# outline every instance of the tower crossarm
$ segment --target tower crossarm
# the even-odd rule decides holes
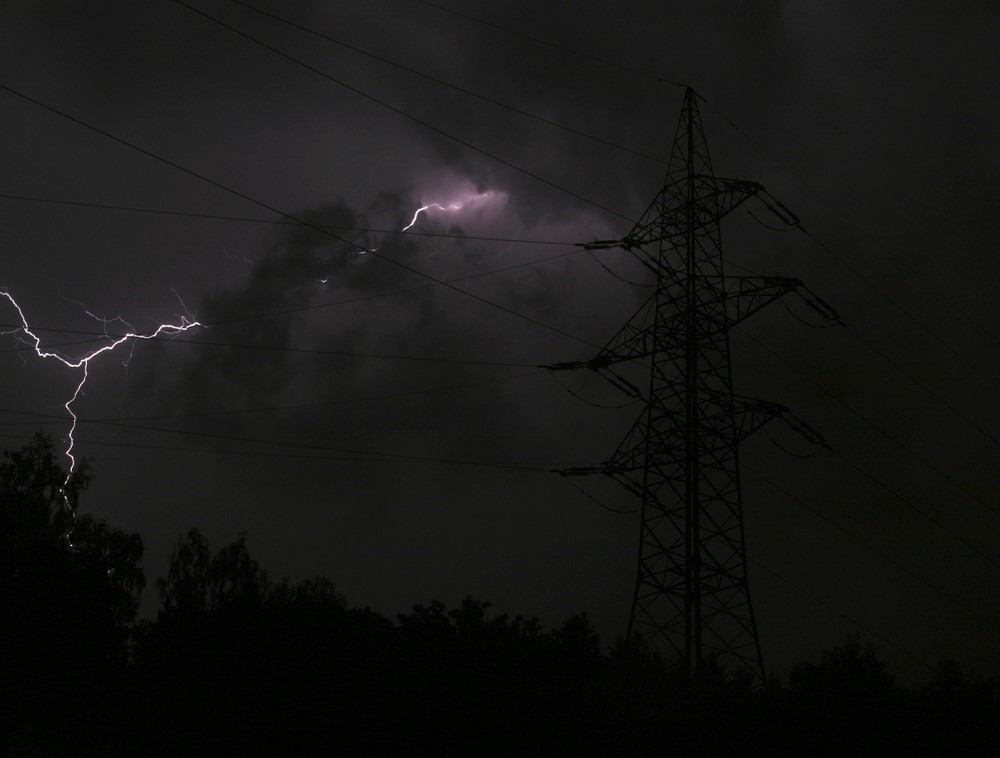
[[[774,419],[780,418],[793,431],[806,441],[823,448],[830,449],[822,434],[807,423],[793,414],[787,407],[774,402],[736,395],[731,395],[729,401],[734,411],[736,443],[746,438]]]
[[[774,419],[782,417],[789,413],[788,408],[778,403],[743,396],[733,395],[729,399],[735,420],[733,430],[737,438],[737,442],[748,437]]]
[[[727,327],[735,325],[777,299],[804,286],[800,280],[792,278],[776,276],[740,276],[738,277],[726,277]]]
[[[595,240],[577,245],[590,251],[618,247],[635,254],[642,261],[657,264],[659,252],[652,247],[657,243],[680,244],[691,231],[697,232],[718,224],[723,218],[750,198],[766,193],[764,186],[753,181],[716,177],[705,173],[692,176],[694,190],[689,199],[686,193],[687,185],[683,182],[668,182],[657,197],[636,223],[630,232],[620,239]]]
[[[807,423],[797,417],[784,405],[770,401],[739,395],[705,392],[704,412],[699,421],[699,455],[710,455],[726,449],[731,449],[775,419],[781,419],[794,431],[807,441],[822,447],[829,448],[821,434]],[[650,428],[642,416],[638,419],[610,459],[601,465],[566,469],[558,472],[568,476],[575,476],[602,473],[641,488],[641,483],[633,478],[649,467],[651,458],[676,463],[684,459],[685,430],[681,413],[661,408],[659,415],[663,423],[657,423],[655,429]]]
[[[720,220],[747,200],[765,192],[765,188],[759,183],[751,181],[710,176],[706,177],[698,177],[711,182],[714,186],[714,199],[717,204],[715,214],[716,220]]]
[[[614,385],[630,396],[639,397],[642,393],[637,387],[611,368],[616,364],[648,358],[663,350],[665,345],[682,341],[686,325],[684,311],[663,309],[659,312],[659,329],[655,332],[648,328],[648,323],[655,317],[656,297],[655,292],[634,314],[597,355],[586,361],[568,361],[540,366],[553,371],[560,371],[587,368],[602,374]],[[801,281],[793,278],[774,276],[726,277],[716,302],[723,306],[721,318],[704,321],[703,328],[708,330],[703,337],[720,330],[728,329],[784,295],[804,287]],[[702,303],[703,307],[710,307],[708,303]]]
[[[659,408],[654,415],[654,424],[644,415],[638,418],[613,455],[603,465],[570,469],[560,472],[569,475],[601,473],[641,486],[633,477],[647,469],[652,461],[677,464],[686,457],[685,441],[687,437],[683,411],[665,406]],[[790,414],[789,409],[778,403],[727,393],[706,391],[698,424],[698,452],[703,456],[730,449],[774,419],[784,418],[791,427],[805,436],[812,434],[818,437],[818,433]]]
[[[628,234],[617,244],[625,250],[634,251],[659,242],[679,245],[691,231],[698,233],[717,224],[732,211],[749,199],[765,192],[763,185],[750,181],[717,177],[709,174],[696,174],[691,177],[689,195],[687,179],[668,183]],[[641,250],[643,255],[655,259],[655,251]],[[596,246],[606,245],[608,241],[595,241]]]

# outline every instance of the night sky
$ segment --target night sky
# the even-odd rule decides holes
[[[685,83],[697,89],[716,174],[758,181],[798,216],[806,233],[786,227],[754,200],[722,223],[728,271],[797,277],[840,314],[846,327],[829,328],[795,296],[772,305],[732,333],[734,390],[781,403],[823,434],[832,450],[819,450],[777,421],[742,446],[744,501],[750,576],[765,659],[773,675],[859,634],[905,679],[924,680],[927,665],[949,657],[991,673],[1000,671],[999,318],[995,289],[1000,276],[995,209],[1000,193],[1000,11],[990,2],[582,2],[426,3],[410,0],[281,3],[251,0],[300,28],[227,0],[190,0],[209,19],[174,1],[41,3],[23,0],[0,9],[0,280],[48,347],[73,360],[102,345],[100,333],[145,332],[183,317],[206,324],[169,340],[134,342],[94,359],[78,402],[77,453],[92,459],[95,477],[81,507],[145,538],[147,577],[161,576],[174,540],[195,525],[219,548],[246,530],[251,553],[276,576],[328,575],[353,603],[391,615],[436,597],[454,606],[466,593],[552,626],[585,609],[607,642],[625,631],[634,581],[638,522],[631,496],[608,479],[574,479],[599,505],[549,469],[599,463],[611,455],[640,410],[593,372],[552,374],[536,366],[594,356],[648,294],[644,270],[619,249],[588,253],[570,244],[625,236],[662,182]],[[66,446],[66,403],[82,374],[32,354],[10,303],[0,300],[3,446],[17,448],[40,428]],[[404,234],[418,207],[465,203],[460,210],[429,210]]]

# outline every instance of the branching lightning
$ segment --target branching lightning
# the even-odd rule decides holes
[[[71,396],[63,405],[70,418],[70,427],[67,437],[67,446],[64,453],[69,462],[69,467],[64,486],[69,482],[74,473],[77,462],[73,452],[75,445],[74,434],[79,420],[72,406],[83,391],[88,379],[90,363],[99,356],[113,351],[121,345],[140,340],[150,340],[163,335],[175,335],[203,325],[186,313],[180,316],[180,324],[161,324],[155,330],[139,334],[121,315],[111,320],[96,316],[80,303],[87,315],[103,323],[105,335],[110,342],[76,359],[71,359],[41,347],[41,339],[32,330],[22,308],[6,289],[0,289],[0,295],[8,300],[20,316],[21,326],[16,331],[22,333],[25,337],[18,334],[18,340],[24,344],[33,344],[34,353],[43,359],[54,359],[68,368],[80,371],[80,377]],[[114,323],[120,323],[127,331],[123,334],[111,335],[107,328]],[[181,300],[181,305],[187,310]]]
[[[16,311],[20,320],[20,326],[9,332],[22,344],[31,348],[40,359],[53,359],[68,368],[79,372],[79,379],[75,384],[72,392],[63,405],[68,416],[70,427],[66,437],[66,446],[64,453],[69,463],[68,472],[63,486],[69,483],[77,467],[77,459],[74,453],[76,442],[74,437],[78,424],[78,417],[73,406],[83,393],[89,377],[90,363],[100,356],[114,351],[121,346],[132,344],[122,364],[127,368],[136,341],[154,339],[163,335],[173,336],[204,325],[192,317],[178,294],[178,298],[185,313],[179,316],[179,323],[163,323],[150,332],[141,333],[120,315],[110,319],[96,315],[84,303],[68,298],[63,298],[78,305],[86,315],[100,323],[107,343],[77,358],[71,358],[42,347],[42,340],[32,329],[22,307],[6,288],[0,288],[0,296],[6,299]],[[456,212],[494,198],[498,193],[491,191],[477,193],[469,193],[462,199],[446,204],[433,202],[416,209],[410,222],[399,231],[406,232],[416,224],[421,214],[434,210],[445,212]],[[326,284],[328,277],[317,281]],[[227,256],[237,258],[225,251]]]

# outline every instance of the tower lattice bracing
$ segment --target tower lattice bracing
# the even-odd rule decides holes
[[[757,682],[764,682],[764,669],[749,587],[739,471],[738,443],[768,421],[786,412],[782,406],[733,394],[729,338],[731,328],[768,303],[801,286],[797,280],[780,277],[729,277],[724,272],[719,221],[744,202],[765,192],[760,184],[714,176],[694,91],[687,90],[664,185],[630,233],[621,240],[593,242],[587,248],[620,246],[634,254],[656,277],[652,295],[592,360],[575,364],[557,364],[554,369],[585,367],[598,371],[621,390],[643,401],[643,410],[610,459],[602,467],[564,471],[568,475],[600,472],[611,476],[639,498],[641,514],[638,565],[629,632],[649,639],[661,637],[676,654],[681,667],[693,675],[710,661],[748,672]],[[811,431],[799,422],[795,428]]]

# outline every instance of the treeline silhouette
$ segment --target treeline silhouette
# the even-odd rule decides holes
[[[889,754],[996,755],[1000,752],[1000,677],[983,677],[951,661],[940,664],[928,683],[919,689],[901,687],[871,649],[854,640],[792,670],[787,687],[775,681],[760,689],[715,665],[692,682],[634,637],[604,648],[585,614],[573,615],[553,630],[543,629],[537,619],[493,614],[489,604],[467,596],[456,609],[434,600],[392,620],[367,608],[351,607],[328,578],[275,582],[249,554],[244,536],[214,552],[197,528],[180,537],[170,558],[167,575],[155,582],[161,604],[155,620],[136,620],[144,582],[141,538],[76,511],[90,474],[85,465],[67,483],[50,440],[40,435],[20,450],[4,453],[0,477],[0,756],[354,755],[585,756],[705,755],[885,755]]]

